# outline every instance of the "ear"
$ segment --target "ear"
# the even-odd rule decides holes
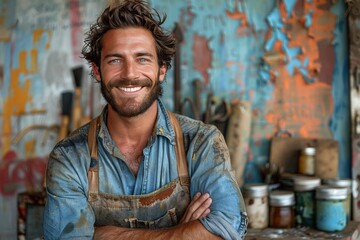
[[[159,80],[160,82],[164,81],[166,75],[167,69],[166,65],[165,64],[161,66],[159,70]]]
[[[99,68],[95,63],[91,63],[91,65],[92,71],[96,80],[99,81],[101,80],[101,77]]]

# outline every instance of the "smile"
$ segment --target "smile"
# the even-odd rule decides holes
[[[120,90],[126,92],[135,92],[141,90],[142,87],[119,87]]]

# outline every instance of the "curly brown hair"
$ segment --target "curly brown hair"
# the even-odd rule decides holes
[[[168,70],[171,66],[171,60],[175,53],[175,46],[176,40],[172,33],[167,33],[161,26],[166,19],[166,13],[161,17],[159,13],[154,9],[149,7],[145,1],[141,0],[124,0],[120,2],[121,3],[109,5],[98,18],[95,24],[91,25],[90,29],[86,34],[82,51],[83,58],[85,58],[90,64],[93,63],[100,67],[101,52],[102,46],[102,38],[108,30],[129,27],[141,27],[150,31],[154,37],[159,66],[166,66]]]

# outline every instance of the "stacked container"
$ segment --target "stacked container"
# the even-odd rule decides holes
[[[290,228],[294,227],[294,206],[295,202],[294,193],[290,191],[275,190],[269,193],[269,204],[270,208],[269,213],[269,226],[272,228]]]
[[[242,191],[244,198],[245,205],[249,220],[248,228],[261,229],[268,227],[268,217],[269,213],[268,196],[268,185],[264,184],[249,184],[244,184]]]
[[[347,220],[346,207],[346,200],[348,193],[347,188],[344,188],[328,186],[324,185],[316,188],[316,225],[317,229],[330,232],[343,230],[345,228]]]
[[[352,190],[352,180],[350,179],[339,179],[336,178],[332,179],[323,179],[322,181],[324,185],[326,185],[338,187],[344,187],[348,189],[348,191],[346,201],[347,223],[348,222],[349,222],[351,218],[351,208]]]
[[[294,180],[295,205],[295,226],[315,227],[315,216],[316,212],[315,205],[315,191],[316,187],[320,186],[321,182],[321,178],[309,177],[299,177]]]

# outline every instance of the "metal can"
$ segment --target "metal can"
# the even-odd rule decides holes
[[[268,217],[269,213],[268,196],[268,184],[263,184],[249,183],[243,185],[242,190],[243,195],[246,209],[249,220],[248,227],[255,229],[262,229],[268,227]]]
[[[295,203],[294,192],[288,191],[279,190],[275,190],[269,193],[269,204],[270,208],[269,213],[269,226],[272,228],[290,228],[294,227],[294,205]]]
[[[351,218],[351,210],[352,192],[352,180],[350,179],[346,179],[333,178],[329,179],[323,179],[322,182],[325,185],[333,186],[338,187],[344,187],[348,189],[348,192],[346,200],[346,208],[347,218],[347,222],[349,222]]]
[[[303,177],[295,178],[294,182],[295,204],[295,225],[298,226],[315,227],[315,212],[316,214],[315,205],[315,191],[316,187],[320,186],[321,182],[320,178],[311,177]]]
[[[316,228],[323,231],[332,232],[337,231],[341,231],[345,228],[347,220],[346,211],[346,200],[348,192],[347,188],[342,187],[335,187],[323,185],[316,188]]]
[[[313,147],[305,147],[301,152],[298,162],[298,173],[311,176],[315,175],[315,159],[316,149]]]

